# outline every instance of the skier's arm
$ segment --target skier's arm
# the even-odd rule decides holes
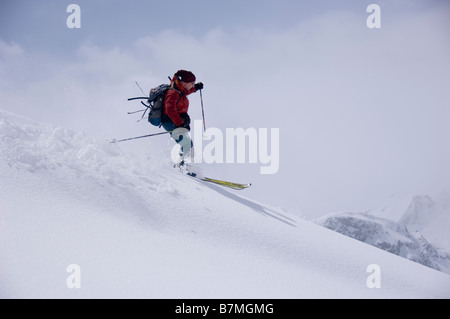
[[[178,102],[179,98],[179,93],[175,90],[169,90],[166,94],[164,104],[164,112],[167,116],[171,117],[170,118],[176,126],[180,126],[184,123],[181,117],[180,116],[176,106]]]

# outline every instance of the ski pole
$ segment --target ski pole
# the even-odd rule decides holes
[[[203,125],[203,129],[205,133],[206,130],[205,120],[204,111],[203,101],[202,94],[202,90],[200,90],[201,105],[202,111]]]
[[[141,136],[129,138],[118,140],[115,139],[109,143],[116,143],[126,141],[137,139],[148,137],[160,135],[171,133],[173,131],[166,131],[168,132],[164,132],[152,134]]]

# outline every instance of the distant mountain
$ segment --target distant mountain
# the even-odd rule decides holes
[[[450,252],[450,194],[443,194],[435,199],[427,195],[412,195],[398,194],[392,195],[386,205],[368,212],[371,215],[388,219],[406,226],[410,232],[419,232],[430,241],[434,245],[444,249]]]
[[[443,272],[450,273],[450,254],[444,249],[448,234],[448,225],[446,210],[428,196],[415,196],[409,197],[399,196],[390,198],[389,203],[382,208],[363,213],[334,213],[315,220],[315,222],[327,228],[413,261]],[[433,239],[433,243],[426,239],[429,234]],[[386,219],[390,216],[397,220]]]

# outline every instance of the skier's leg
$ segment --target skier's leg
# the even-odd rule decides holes
[[[181,161],[184,162],[188,163],[192,162],[192,156],[193,144],[191,138],[189,134],[189,130],[185,128],[180,127],[173,130],[171,134],[172,138],[181,146],[181,151],[180,155],[181,157]]]

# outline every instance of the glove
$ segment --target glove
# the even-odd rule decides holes
[[[181,113],[180,116],[183,121],[183,125],[182,123],[179,127],[183,127],[188,129],[189,131],[190,129],[190,116],[186,113]]]
[[[202,82],[198,82],[200,83],[196,83],[194,86],[196,91],[201,90],[202,90],[204,86]]]
[[[189,125],[191,121],[190,120],[190,115],[189,117],[188,113],[181,113],[180,116],[181,119],[183,120],[184,124]]]

